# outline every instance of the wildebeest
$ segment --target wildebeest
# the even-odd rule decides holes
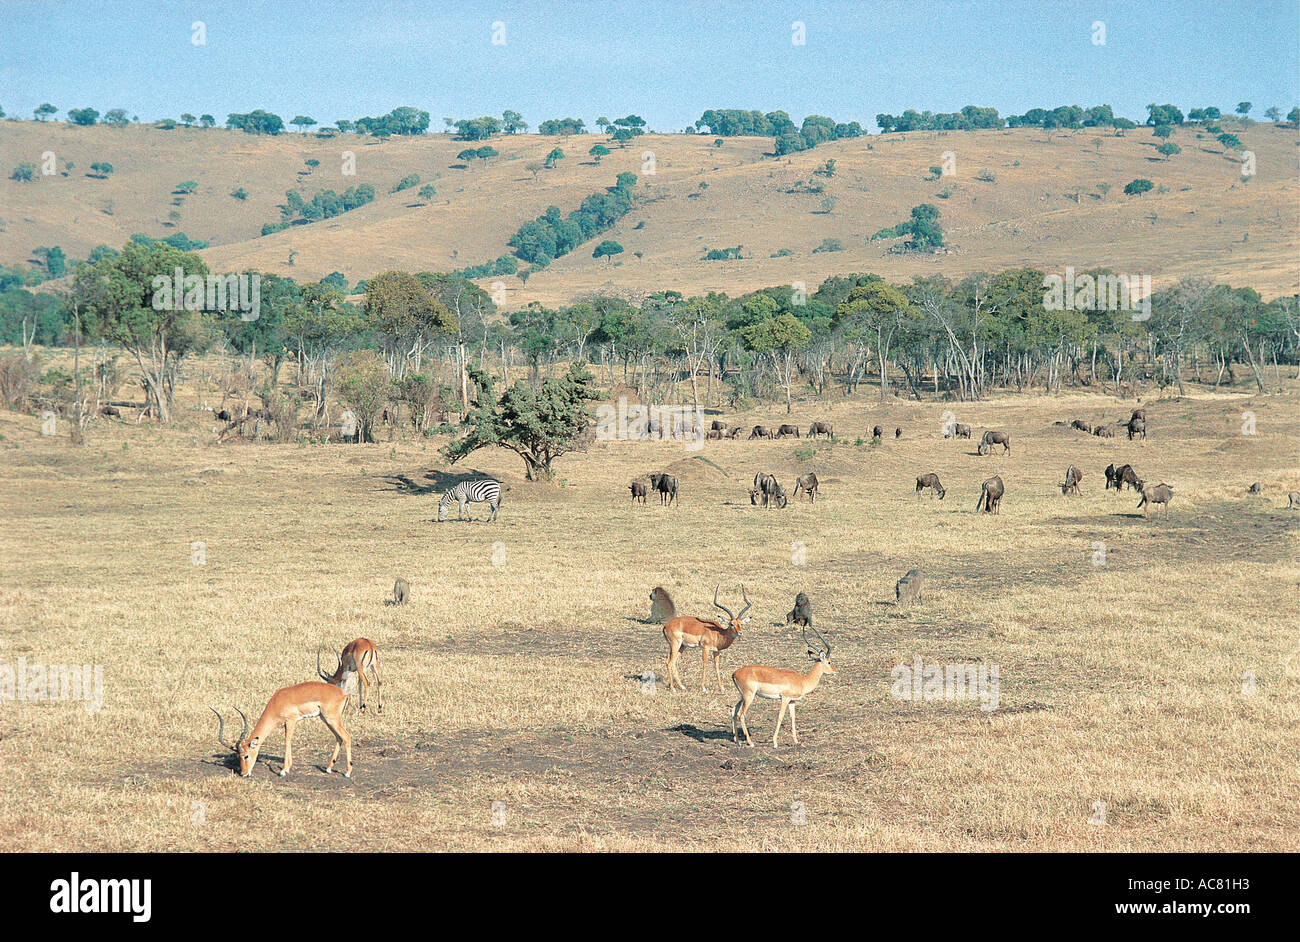
[[[896,584],[896,603],[900,605],[922,600],[924,577],[919,569],[913,568],[906,573]]]
[[[797,438],[801,437],[800,431],[797,426],[787,424],[783,424],[779,428],[776,435],[778,439],[791,435]]]
[[[954,426],[954,433],[955,437],[969,439],[971,436],[971,429],[969,425],[959,423]]]
[[[1163,506],[1165,518],[1168,516],[1168,505],[1173,495],[1173,489],[1165,483],[1152,486],[1145,486],[1141,488],[1142,498],[1137,506],[1144,509],[1144,516],[1148,516],[1152,504],[1157,505],[1157,514]]]
[[[895,438],[900,440],[902,433],[901,427],[895,429]]]
[[[1124,485],[1127,485],[1135,491],[1140,491],[1143,486],[1143,481],[1136,474],[1132,466],[1127,464],[1116,470],[1116,490],[1121,490]]]
[[[677,499],[678,481],[676,477],[665,473],[650,474],[651,487],[658,492],[662,504],[671,503]]]
[[[1093,428],[1093,434],[1098,437],[1113,438],[1115,434],[1113,429],[1103,425],[1099,424]]]
[[[1067,470],[1064,483],[1060,485],[1062,490],[1063,495],[1072,494],[1079,495],[1078,484],[1082,477],[1082,473],[1075,466],[1070,465]]]
[[[639,500],[643,504],[647,504],[648,489],[646,483],[641,481],[634,481],[629,486],[632,502]]]
[[[1070,428],[1090,433],[1092,432],[1092,426],[1085,422],[1079,419],[1075,419],[1070,422]]]
[[[1127,430],[1129,441],[1140,435],[1144,440],[1146,436],[1145,425],[1145,420],[1134,417],[1127,424]]]
[[[1288,497],[1288,509],[1300,507],[1300,492],[1289,492]]]
[[[784,508],[787,503],[787,496],[774,475],[761,472],[757,472],[754,478],[751,494],[751,503],[757,503],[757,498],[761,496],[763,507],[769,507],[774,504],[779,508]]]
[[[833,426],[828,423],[817,421],[811,423],[807,435],[809,439],[814,438],[824,435],[829,438],[833,438]]]
[[[806,494],[811,502],[815,502],[819,486],[819,482],[814,472],[807,472],[797,477],[794,492],[794,498],[799,499],[801,492]]]
[[[649,619],[650,623],[666,623],[677,617],[675,606],[668,591],[663,586],[656,586],[649,595],[652,603]]]
[[[875,439],[881,439],[883,436],[883,427],[879,425],[875,425],[872,430],[872,437]]]
[[[729,424],[720,420],[713,420],[711,424],[711,430],[725,432],[730,428]]]
[[[1000,502],[1004,494],[1004,486],[1000,476],[994,476],[983,483],[976,509],[978,513],[981,509],[988,513],[1000,513]]]
[[[1009,437],[1005,432],[989,430],[984,433],[977,452],[981,455],[988,454],[992,445],[1001,444],[1004,449],[1004,454],[1010,454]]]
[[[409,585],[405,579],[398,577],[395,582],[393,592],[393,605],[404,605],[408,601],[409,595]]]
[[[766,438],[770,439],[774,437],[774,433],[767,427],[760,425],[755,425],[752,430],[748,440],[759,438]]]
[[[917,477],[916,482],[916,488],[915,492],[917,497],[927,488],[931,489],[931,493],[932,499],[936,494],[941,501],[946,494],[946,490],[942,485],[938,476],[934,473],[927,473]]]
[[[723,434],[724,437],[732,440],[737,439],[743,430],[738,426],[727,429]]]
[[[811,623],[811,610],[808,596],[803,592],[799,592],[796,597],[794,607],[786,616],[786,624],[795,624],[807,628]]]
[[[723,430],[715,429],[711,429],[706,433],[705,438],[708,440],[720,440],[724,437],[725,433]]]

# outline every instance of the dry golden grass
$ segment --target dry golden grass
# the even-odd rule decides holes
[[[1296,388],[1274,396],[1223,394],[1147,402],[1149,441],[1099,440],[1051,424],[1075,417],[1116,421],[1133,405],[1094,395],[1010,396],[968,406],[872,399],[798,405],[794,419],[830,418],[842,438],[799,461],[802,442],[721,442],[693,454],[672,443],[603,442],[557,463],[557,487],[525,484],[514,455],[486,451],[449,470],[433,441],[354,446],[214,445],[211,417],[188,410],[175,429],[98,422],[83,448],[39,435],[35,418],[0,414],[1,663],[102,664],[105,706],[95,714],[72,702],[0,702],[0,829],[10,850],[557,850],[1298,850],[1297,833],[1297,520],[1284,495],[1299,488]],[[644,624],[650,588],[662,582],[685,612],[706,615],[715,582],[729,601],[747,586],[754,620],[724,660],[724,675],[748,662],[805,669],[804,646],[782,620],[797,590],[808,592],[839,669],[800,708],[801,748],[770,748],[776,705],[760,701],[749,715],[755,750],[729,742],[733,690],[645,695],[635,675],[662,671],[666,645],[659,628]],[[232,775],[208,705],[242,706],[254,719],[274,689],[314,677],[315,645],[362,636],[378,642],[388,708],[383,716],[348,713],[356,767],[352,782],[321,772],[331,738],[314,720],[299,728],[295,771],[277,779],[283,736],[272,735],[251,780]],[[973,702],[908,702],[891,698],[890,668],[920,655],[927,663],[998,665],[1001,706],[990,714]],[[498,523],[435,523],[436,483],[473,467],[508,483]],[[1104,494],[1101,468],[1114,459],[1177,488],[1168,521],[1142,519],[1132,492]],[[746,488],[757,469],[786,481],[806,467],[823,479],[823,500],[778,511],[750,507]],[[636,475],[667,466],[682,479],[680,507],[632,507],[625,485]],[[972,442],[941,439],[944,409],[966,423],[1010,431],[1013,455],[976,457]],[[892,605],[894,580],[914,565],[928,573],[927,598],[904,612]],[[972,512],[980,481],[997,471],[1008,487],[999,517]],[[913,498],[915,475],[935,470],[949,490],[945,501]],[[1063,497],[1056,485],[1070,462],[1085,470],[1081,497]],[[902,441],[855,445],[874,423],[905,429]],[[398,574],[413,586],[408,607],[384,605]],[[745,423],[784,418],[777,408],[735,417]],[[700,660],[686,652],[683,675],[694,689]],[[1240,434],[1245,409],[1257,414],[1257,435]],[[205,544],[206,565],[191,563],[194,542]],[[1107,546],[1106,566],[1093,565],[1095,542]],[[494,801],[505,802],[505,825],[493,824]],[[1103,801],[1107,824],[1088,823]]]
[[[1244,148],[1256,154],[1257,174],[1243,184],[1240,159],[1194,127],[1173,134],[1183,153],[1167,161],[1158,158],[1149,129],[1114,135],[1029,129],[951,133],[923,132],[832,142],[781,160],[770,158],[771,139],[734,138],[715,149],[712,136],[649,135],[596,163],[585,154],[602,134],[559,139],[527,135],[494,137],[500,157],[466,171],[454,156],[467,145],[441,134],[381,143],[349,134],[326,141],[295,133],[268,138],[221,130],[73,127],[53,122],[4,122],[0,124],[0,171],[49,151],[78,165],[70,176],[41,177],[34,185],[0,179],[5,224],[0,225],[0,263],[24,262],[34,247],[57,245],[78,259],[102,242],[118,248],[137,231],[159,237],[178,230],[213,244],[201,254],[216,270],[254,269],[309,281],[339,270],[354,284],[388,268],[441,271],[488,262],[507,252],[508,238],[553,203],[567,213],[626,170],[638,174],[638,205],[608,234],[627,249],[614,263],[591,258],[593,243],[580,248],[527,280],[504,276],[505,306],[570,303],[582,291],[611,290],[636,294],[671,288],[691,295],[716,290],[733,294],[800,280],[812,291],[827,275],[873,271],[894,282],[939,272],[952,277],[1025,265],[1055,270],[1106,266],[1125,274],[1150,275],[1156,289],[1191,275],[1255,287],[1266,299],[1295,292],[1299,225],[1295,130],[1259,124],[1239,132]],[[344,191],[363,182],[376,187],[376,201],[340,217],[258,238],[262,224],[276,220],[287,189]],[[907,219],[911,207],[924,201],[939,206],[952,255],[888,255],[888,243],[867,241],[874,232]],[[409,172],[439,191],[427,207],[411,191],[388,193]],[[822,196],[787,192],[794,183],[817,179],[838,202],[828,215],[821,211]],[[171,229],[172,188],[185,179],[199,183]],[[1147,178],[1168,191],[1125,198],[1121,189],[1134,178]],[[956,175],[931,182],[925,178],[946,151],[954,154]],[[704,263],[705,249],[744,246],[742,260]],[[569,155],[552,170],[528,171],[558,144]],[[90,164],[103,159],[117,168],[107,181],[85,177]],[[827,237],[840,240],[843,252],[811,253]],[[341,175],[345,150],[356,155],[356,175]],[[838,164],[831,180],[812,174],[829,158]],[[297,176],[309,156],[322,162],[310,176]],[[654,154],[655,174],[646,173],[644,153]],[[238,186],[249,192],[243,203],[228,196]]]

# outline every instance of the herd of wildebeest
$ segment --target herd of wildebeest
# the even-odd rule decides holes
[[[267,734],[282,727],[285,731],[284,776],[292,766],[291,742],[294,725],[304,719],[320,717],[337,740],[327,771],[332,772],[341,747],[346,750],[344,775],[351,777],[351,738],[342,725],[343,710],[355,690],[361,710],[366,708],[366,690],[372,683],[380,694],[376,644],[358,637],[337,654],[337,667],[331,675],[324,671],[317,651],[317,671],[320,679],[277,690],[249,734],[249,719],[240,711],[245,729],[234,743],[225,742],[220,712],[218,740],[237,755],[239,775],[250,775]],[[740,697],[732,711],[732,740],[754,746],[745,720],[755,697],[781,701],[772,745],[776,748],[785,715],[789,712],[791,738],[798,743],[794,706],[815,689],[823,675],[836,672],[830,661],[830,644],[813,624],[812,607],[807,593],[799,592],[785,622],[801,627],[812,667],[808,674],[754,664],[734,671],[731,678]],[[719,602],[716,588],[712,604],[727,616],[725,620],[679,615],[667,589],[658,585],[651,593],[650,623],[661,624],[668,647],[665,678],[670,690],[685,689],[677,665],[683,648],[699,648],[702,656],[701,690],[707,691],[707,668],[712,661],[721,693],[720,658],[742,632],[751,604],[742,585],[743,608],[737,613]],[[1104,471],[1106,491],[1129,488],[1140,494],[1139,506],[1148,518],[1152,507],[1167,516],[1174,489],[1166,483],[1147,485],[1130,464],[1111,464]],[[1125,427],[1129,440],[1146,437],[1146,412],[1137,408],[1125,422],[1092,425],[1080,419],[1054,424],[1100,437],[1114,437],[1114,427]],[[675,476],[659,471],[629,485],[633,502],[646,503],[650,490],[658,494],[662,505],[678,501],[679,483]],[[749,490],[750,504],[781,508],[788,506],[786,492],[774,475],[758,472]],[[444,495],[441,507],[455,497],[462,502],[499,500],[499,481],[464,482]],[[921,600],[926,577],[914,567],[895,583],[895,601],[900,607]],[[975,510],[997,515],[1006,490],[998,474],[983,482]],[[999,445],[1003,456],[1011,453],[1010,437],[1000,430],[984,431],[976,453],[984,457]],[[945,499],[946,491],[937,474],[929,472],[916,477],[915,496],[929,491],[931,498]],[[797,476],[792,497],[816,501],[820,485],[814,472]],[[802,438],[798,426],[782,425],[774,430],[757,424],[748,439]],[[1071,464],[1060,487],[1063,495],[1078,495],[1083,473]],[[737,439],[742,429],[715,420],[707,439]],[[389,604],[406,605],[410,599],[410,585],[399,577]],[[834,438],[834,428],[827,422],[812,422],[806,438]],[[970,426],[954,422],[944,428],[944,438],[971,439]],[[874,442],[882,442],[886,429],[877,424],[871,429]],[[1288,507],[1300,509],[1300,491],[1288,494]],[[1247,489],[1254,495],[1263,491],[1257,482]],[[896,427],[893,438],[902,439],[903,430]]]

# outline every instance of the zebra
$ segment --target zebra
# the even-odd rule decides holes
[[[491,514],[488,521],[495,521],[501,497],[501,486],[499,482],[489,479],[481,479],[472,481],[465,481],[448,490],[441,499],[438,506],[438,521],[441,522],[447,519],[448,508],[455,501],[458,505],[458,520],[462,519],[467,503],[488,501]]]

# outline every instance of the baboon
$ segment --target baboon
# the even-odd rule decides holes
[[[916,488],[915,492],[917,497],[927,488],[931,489],[931,497],[937,496],[941,501],[946,494],[946,490],[942,485],[938,476],[934,473],[927,473],[917,477],[916,482]]]
[[[1108,438],[1113,438],[1115,434],[1113,429],[1099,424],[1100,425],[1095,426],[1093,432],[1094,436]]]
[[[776,438],[780,439],[792,434],[795,438],[801,438],[801,433],[797,426],[784,424],[779,427]]]
[[[1142,498],[1137,506],[1144,509],[1144,516],[1148,517],[1151,505],[1156,505],[1157,514],[1163,506],[1166,519],[1168,515],[1168,505],[1173,495],[1173,489],[1166,484],[1162,483],[1158,485],[1141,487]]]
[[[229,422],[232,421],[232,416],[229,410],[225,409],[222,409],[214,413],[214,418],[219,421]]]
[[[1135,412],[1135,416],[1127,424],[1128,439],[1131,440],[1140,435],[1144,440],[1146,436],[1145,425],[1145,420],[1137,417]]]
[[[1255,495],[1262,493],[1262,486],[1260,482],[1254,482],[1248,489],[1248,493]]]
[[[675,606],[668,591],[663,586],[656,586],[649,595],[652,604],[649,619],[650,623],[666,623],[677,617]]]
[[[798,499],[801,492],[806,493],[810,501],[815,503],[816,496],[819,488],[819,482],[814,472],[807,472],[797,477],[794,492],[794,498]]]
[[[978,451],[979,455],[984,455],[988,454],[992,445],[1001,444],[1004,449],[1003,454],[1010,454],[1009,437],[1005,432],[989,430],[985,432],[982,438]]]
[[[811,610],[808,596],[803,592],[799,592],[796,597],[794,607],[786,616],[786,624],[796,624],[806,628],[811,624]]]
[[[393,605],[403,605],[407,603],[409,596],[409,585],[405,579],[398,577],[395,582],[393,592]]]
[[[647,503],[648,488],[645,482],[639,481],[634,481],[629,486],[632,502],[639,500],[643,505]]]
[[[1070,422],[1071,428],[1089,433],[1093,430],[1091,425],[1079,419],[1075,419]]]
[[[895,439],[901,439],[902,432],[901,427],[895,429]]]
[[[769,507],[774,503],[779,509],[787,506],[787,496],[774,475],[758,472],[755,476],[751,493],[751,502],[757,503],[757,495],[761,495],[763,507]]]
[[[982,509],[987,513],[1000,513],[1000,502],[1004,493],[1004,486],[1000,476],[994,476],[983,483],[981,493],[976,506],[977,513]]]
[[[883,439],[883,427],[879,425],[875,425],[872,430],[872,437],[875,439]]]
[[[1130,421],[1137,420],[1145,421],[1145,409],[1134,409],[1131,414]]]
[[[758,438],[766,438],[770,439],[774,437],[774,433],[766,427],[761,425],[756,425],[753,428],[749,437],[749,441]]]
[[[824,435],[829,438],[833,438],[833,425],[824,422],[816,421],[811,424],[806,437],[811,439]]]
[[[969,425],[959,423],[955,425],[955,437],[968,439],[971,438],[971,429]]]
[[[1074,466],[1070,465],[1067,470],[1064,483],[1060,485],[1062,490],[1063,495],[1073,494],[1078,495],[1079,493],[1078,484],[1082,477],[1082,473]]]
[[[677,499],[678,481],[676,477],[665,473],[650,474],[651,486],[659,493],[661,504],[671,503]]]
[[[1300,507],[1300,492],[1289,492],[1288,497],[1288,509]]]
[[[913,568],[906,573],[896,584],[896,604],[900,605],[922,600],[924,577],[919,569]]]
[[[112,417],[121,418],[121,414],[118,408],[111,406],[103,406],[100,410],[100,415],[106,417]]]

